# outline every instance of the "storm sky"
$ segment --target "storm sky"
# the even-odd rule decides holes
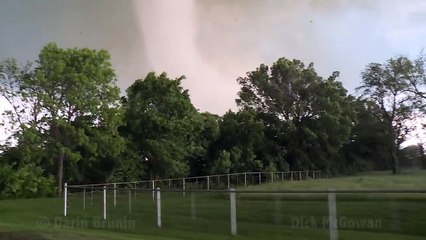
[[[280,57],[296,58],[308,62],[314,62],[319,73],[326,78],[334,70],[340,71],[343,85],[352,92],[359,83],[361,71],[368,62],[381,62],[390,57],[401,54],[415,56],[423,48],[426,37],[426,2],[410,0],[355,1],[263,0],[140,0],[136,1],[126,0],[42,0],[38,1],[22,0],[0,0],[0,59],[14,57],[21,61],[35,60],[40,49],[48,42],[55,42],[61,47],[74,47],[105,48],[111,52],[113,65],[118,75],[118,83],[123,92],[134,80],[144,77],[149,71],[166,72],[173,78],[185,75],[184,87],[189,89],[193,104],[201,110],[221,114],[230,109],[235,109],[234,101],[238,88],[235,79],[262,63],[270,64]]]

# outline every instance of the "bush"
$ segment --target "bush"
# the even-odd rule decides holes
[[[0,188],[1,198],[22,198],[45,197],[49,197],[55,195],[54,179],[50,175],[49,177],[43,176],[43,170],[39,167],[33,164],[27,164],[13,170],[13,166],[7,165],[0,165]]]

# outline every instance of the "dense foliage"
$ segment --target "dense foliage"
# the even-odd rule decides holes
[[[45,196],[60,193],[64,182],[77,183],[120,181],[252,171],[275,171],[317,169],[329,174],[347,174],[359,171],[392,169],[394,173],[398,173],[400,162],[403,167],[426,166],[424,151],[422,145],[401,149],[401,145],[413,129],[411,121],[425,110],[425,65],[422,57],[414,60],[403,57],[388,60],[385,64],[371,63],[362,73],[361,98],[350,96],[339,80],[339,73],[335,72],[325,79],[318,75],[313,64],[305,65],[302,61],[280,58],[270,67],[264,64],[236,80],[241,87],[236,100],[238,111],[228,111],[222,116],[199,111],[192,105],[188,91],[182,87],[183,77],[172,79],[165,74],[149,73],[145,78],[136,80],[126,91],[127,95],[120,98],[109,54],[104,50],[78,49],[62,49],[53,44],[49,44],[42,49],[37,61],[21,66],[11,58],[0,63],[0,93],[12,107],[4,113],[2,124],[13,134],[0,151],[0,196],[4,198]]]

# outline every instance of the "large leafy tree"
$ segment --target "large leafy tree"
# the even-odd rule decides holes
[[[229,171],[233,172],[254,171],[259,171],[264,169],[263,165],[269,166],[269,162],[264,164],[259,160],[257,153],[260,150],[264,140],[264,125],[262,121],[257,118],[256,113],[252,110],[245,110],[237,112],[228,111],[222,118],[220,125],[220,136],[218,140],[215,144],[216,151],[216,160],[214,165],[216,169],[223,165],[221,162],[225,160],[224,158],[228,153],[229,157]],[[275,165],[275,162],[270,164]],[[221,171],[226,170],[222,168]]]
[[[237,103],[241,109],[253,109],[264,117],[265,123],[271,134],[280,145],[286,148],[286,158],[292,169],[311,168],[331,169],[338,158],[338,152],[343,143],[347,141],[354,116],[350,99],[340,82],[336,80],[338,76],[337,72],[325,80],[317,74],[312,63],[307,66],[300,61],[281,58],[270,67],[262,64],[254,71],[248,72],[247,76],[236,79],[241,86]]]
[[[152,72],[143,79],[136,80],[127,90],[125,121],[124,135],[133,143],[139,157],[146,166],[151,178],[188,175],[189,171],[188,156],[194,152],[195,137],[200,130],[200,120],[197,111],[190,101],[188,91],[182,88],[181,83],[184,77],[176,79],[169,79],[164,72],[158,76]]]
[[[345,160],[340,163],[340,170],[345,173],[350,173],[360,171],[383,170],[389,169],[389,152],[387,151],[386,144],[388,140],[384,132],[385,127],[382,122],[378,121],[375,116],[371,113],[371,109],[376,107],[375,103],[358,99],[353,102],[354,109],[356,116],[352,130],[348,141],[341,150],[342,158]]]
[[[399,167],[398,154],[401,145],[406,139],[409,133],[414,129],[413,125],[409,123],[415,117],[416,109],[418,105],[418,98],[413,92],[411,88],[411,76],[415,74],[412,61],[405,57],[398,57],[387,60],[384,64],[376,63],[370,63],[362,73],[362,84],[358,89],[362,94],[363,98],[375,103],[375,107],[371,108],[371,112],[385,127],[384,132],[388,139],[386,144],[390,157],[392,165],[392,170],[394,174],[399,173]]]
[[[76,49],[62,49],[53,44],[48,44],[42,49],[36,62],[32,67],[19,69],[13,61],[6,64],[12,70],[7,71],[14,74],[3,74],[2,85],[8,87],[1,92],[6,96],[13,107],[13,111],[7,112],[11,124],[18,127],[18,141],[25,143],[33,141],[38,141],[32,148],[43,149],[43,157],[49,161],[47,164],[54,168],[59,192],[62,192],[65,168],[73,169],[82,158],[82,148],[86,149],[86,159],[94,160],[100,158],[112,158],[121,151],[121,139],[118,134],[117,128],[121,118],[119,100],[119,90],[115,83],[115,75],[109,61],[110,55],[104,50]],[[13,83],[7,86],[3,82]],[[70,172],[69,177],[73,176]]]

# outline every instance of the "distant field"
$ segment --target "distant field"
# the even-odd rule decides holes
[[[312,179],[307,181],[279,182],[272,184],[253,185],[245,188],[249,190],[282,190],[307,189],[313,190],[334,188],[337,189],[349,189],[353,190],[358,189],[426,189],[426,170],[407,170],[396,176],[388,172],[374,172],[361,175],[346,177],[340,177],[325,179]]]
[[[94,239],[133,239],[162,240],[185,239],[292,239],[328,239],[328,213],[327,196],[323,194],[308,195],[300,194],[237,194],[237,205],[238,234],[235,238],[229,234],[229,202],[227,194],[217,193],[187,193],[184,198],[181,193],[162,193],[162,204],[163,226],[160,230],[156,225],[155,205],[150,192],[132,195],[132,213],[129,214],[128,192],[123,192],[119,195],[116,209],[112,204],[112,194],[108,194],[108,224],[99,219],[102,213],[102,197],[100,192],[95,194],[92,206],[90,199],[86,198],[86,209],[83,211],[83,201],[79,193],[71,193],[69,215],[66,219],[62,217],[62,199],[44,199],[6,200],[0,201],[0,233],[0,239],[75,239],[79,240]],[[426,239],[426,194],[337,194],[337,212],[339,223],[339,239],[405,239]],[[246,187],[253,190],[305,189],[381,189],[385,188],[426,189],[426,172],[418,171],[394,176],[382,173],[373,173],[362,176],[346,177],[295,182],[283,182]]]

